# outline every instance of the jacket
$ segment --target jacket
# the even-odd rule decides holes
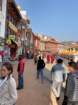
[[[16,103],[17,97],[16,83],[13,77],[11,75],[10,78],[5,81],[1,87],[0,85],[0,105],[14,105]]]
[[[42,60],[38,60],[37,66],[37,70],[40,70],[44,68],[45,66],[45,64],[43,60],[41,59]]]
[[[20,60],[18,64],[18,70],[17,70],[20,75],[22,75],[24,71],[24,68],[25,64],[24,60]]]
[[[68,74],[67,82],[66,85],[65,96],[67,96],[68,100],[69,101],[78,102],[78,70],[77,72],[71,73]]]

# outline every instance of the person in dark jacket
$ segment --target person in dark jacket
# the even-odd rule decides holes
[[[42,57],[40,55],[37,65],[37,79],[39,79],[39,75],[41,75],[41,80],[43,84],[44,79],[43,72],[45,65],[44,60],[40,58]]]

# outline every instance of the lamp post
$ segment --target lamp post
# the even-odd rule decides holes
[[[22,54],[25,54],[26,50],[25,52],[27,44],[27,40],[26,36],[24,36],[21,38],[22,46]]]
[[[24,54],[24,38],[22,36],[21,40],[22,46],[22,54]]]

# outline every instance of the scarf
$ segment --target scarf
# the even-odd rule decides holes
[[[0,79],[0,89],[7,80],[7,77],[4,78],[6,79]]]

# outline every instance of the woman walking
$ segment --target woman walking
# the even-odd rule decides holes
[[[17,95],[16,84],[15,79],[12,77],[13,69],[12,65],[9,63],[7,62],[3,64],[1,70],[0,84],[0,105],[15,105],[17,99]]]

